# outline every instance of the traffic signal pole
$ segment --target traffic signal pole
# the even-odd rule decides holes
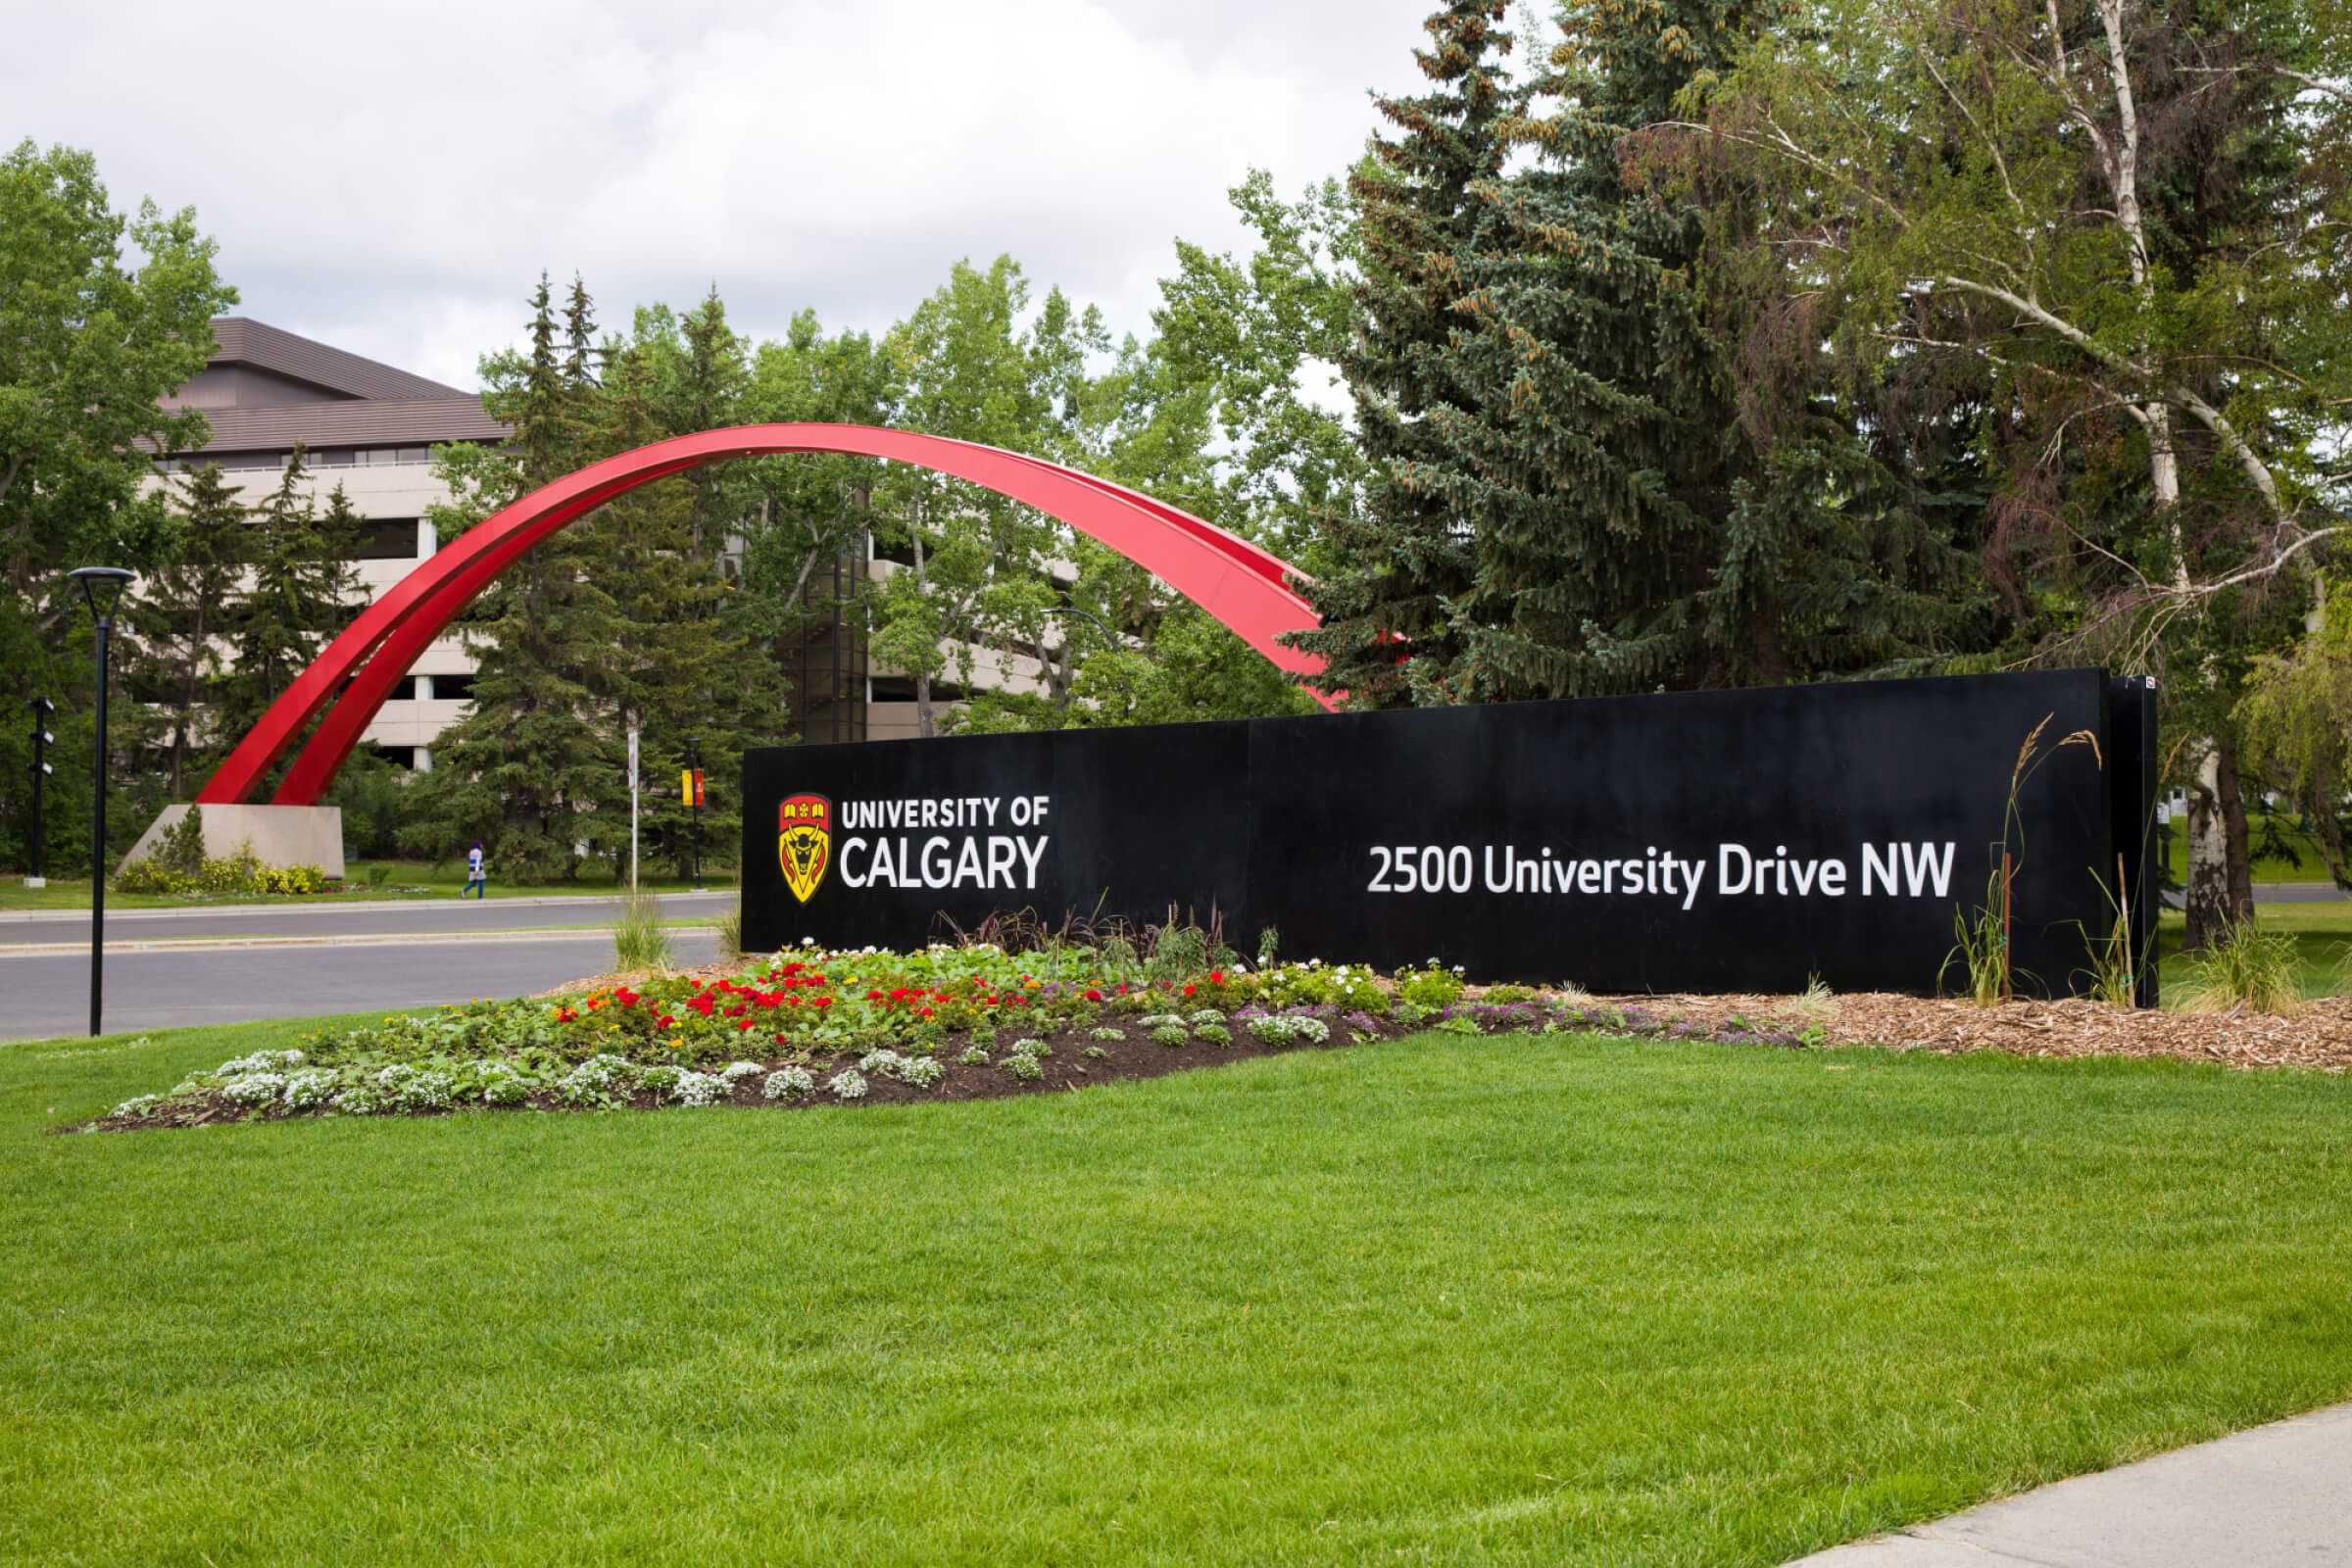
[[[45,698],[33,698],[28,706],[34,722],[31,733],[32,757],[30,768],[32,782],[28,868],[24,884],[28,890],[46,887],[44,860],[43,793],[45,780],[54,769],[45,757],[46,748],[55,743],[56,737],[46,726],[55,710],[54,703]]]

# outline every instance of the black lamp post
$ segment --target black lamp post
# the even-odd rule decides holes
[[[92,955],[90,996],[90,1035],[101,1034],[104,893],[106,876],[105,814],[108,748],[107,704],[109,640],[116,609],[134,574],[124,568],[96,566],[76,569],[69,575],[79,585],[94,620],[97,675],[94,734],[92,858]]]
[[[30,772],[32,788],[27,887],[45,886],[43,804],[44,783],[54,768],[45,756],[46,748],[55,743],[56,736],[48,729],[48,720],[55,710],[55,704],[48,699],[36,697],[27,704],[32,716]]]

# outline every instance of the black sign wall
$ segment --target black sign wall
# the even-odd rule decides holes
[[[2066,671],[752,751],[745,761],[745,944],[918,947],[1006,908],[1164,921],[1171,907],[1204,924],[1214,912],[1244,952],[1275,925],[1283,955],[1398,966],[1435,958],[1483,980],[1572,981],[1601,992],[1792,991],[1816,975],[1837,989],[1931,992],[1965,981],[1952,967],[1955,915],[1988,904],[2020,751],[2040,731],[2009,826],[2014,957],[2021,990],[2078,990],[2091,962],[2086,937],[2110,929],[2115,888],[2139,893],[2154,783],[2151,683]]]

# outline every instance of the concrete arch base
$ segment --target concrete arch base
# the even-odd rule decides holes
[[[226,859],[248,844],[259,860],[270,866],[318,865],[328,879],[341,879],[346,873],[339,807],[224,804],[205,804],[201,811],[206,858]],[[191,807],[173,804],[165,809],[124,858],[123,864],[153,856],[167,831],[185,817]]]

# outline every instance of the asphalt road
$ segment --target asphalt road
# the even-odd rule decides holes
[[[298,936],[455,935],[464,933],[606,925],[611,920],[612,900],[608,896],[463,900],[447,899],[327,905],[260,905],[160,909],[108,909],[105,929],[109,942]],[[89,942],[89,911],[81,910],[0,911],[0,951],[19,945]],[[716,917],[732,906],[734,892],[660,895],[664,914],[673,919]]]
[[[465,936],[344,945],[108,951],[103,1024],[108,1033],[419,1005],[536,993],[609,969],[613,956],[611,937],[602,931],[507,938]],[[87,1031],[89,960],[86,953],[0,954],[0,1040],[80,1035]],[[715,932],[697,927],[673,932],[673,946],[682,964],[706,963],[715,958]]]

